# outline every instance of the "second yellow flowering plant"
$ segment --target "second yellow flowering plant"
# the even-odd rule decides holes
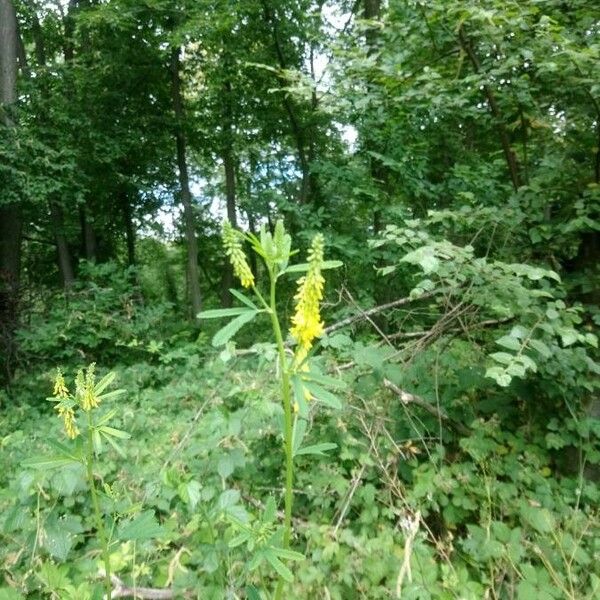
[[[236,276],[243,287],[253,292],[257,302],[234,290],[230,291],[244,306],[206,311],[198,315],[205,319],[225,317],[234,317],[228,324],[217,332],[213,338],[213,346],[225,345],[240,328],[261,313],[269,315],[277,349],[277,358],[284,418],[283,441],[285,460],[285,485],[284,500],[283,547],[277,550],[278,557],[290,560],[297,559],[299,555],[289,550],[292,537],[293,486],[294,476],[294,456],[320,454],[336,445],[325,443],[302,447],[302,442],[306,432],[309,409],[308,401],[314,399],[333,408],[340,408],[339,400],[327,387],[343,387],[340,381],[311,371],[309,364],[310,354],[316,339],[325,333],[320,311],[325,281],[322,271],[342,265],[339,261],[324,261],[324,239],[322,234],[314,235],[306,263],[289,265],[290,257],[296,253],[291,250],[291,236],[286,232],[282,221],[278,221],[272,233],[263,225],[259,237],[236,230],[226,221],[223,226],[223,244]],[[295,297],[295,310],[289,330],[289,340],[285,340],[277,304],[277,282],[283,275],[305,273],[298,281],[298,288]],[[269,279],[268,293],[263,294],[256,284],[244,250],[244,243],[249,243],[252,249],[263,259]],[[291,572],[275,557],[271,548],[265,552],[265,558],[277,571],[279,576],[274,598],[278,600],[282,597],[284,582],[291,580]],[[288,351],[288,346],[293,346],[293,354]]]
[[[56,441],[48,440],[57,452],[55,456],[44,456],[24,461],[24,466],[41,469],[51,469],[79,462],[85,469],[95,523],[95,528],[99,543],[104,572],[105,599],[111,600],[112,590],[110,559],[110,535],[101,509],[95,474],[97,455],[101,452],[103,441],[108,442],[120,455],[124,453],[116,439],[127,439],[131,436],[125,432],[107,425],[117,412],[116,407],[99,416],[97,410],[103,402],[116,398],[125,392],[121,389],[106,391],[116,378],[115,373],[109,373],[97,382],[95,363],[91,363],[87,368],[78,370],[74,381],[75,387],[74,392],[70,392],[61,369],[58,369],[54,380],[53,396],[47,399],[55,403],[55,410],[62,421],[66,437],[74,442],[68,447]]]

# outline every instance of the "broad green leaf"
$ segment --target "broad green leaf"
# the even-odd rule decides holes
[[[72,546],[71,534],[65,529],[55,524],[49,526],[44,529],[43,546],[53,557],[61,561],[65,560]]]
[[[521,347],[521,342],[515,337],[508,335],[500,338],[501,339],[496,340],[496,344],[513,351],[519,351]]]
[[[307,371],[300,374],[303,381],[311,381],[325,386],[331,388],[339,390],[343,390],[347,388],[346,384],[343,380],[311,371]]]
[[[24,460],[21,464],[24,468],[41,469],[54,469],[63,467],[67,465],[80,464],[80,460],[71,456],[62,456],[42,456],[34,457]]]
[[[226,317],[233,316],[237,316],[248,312],[248,308],[240,307],[230,307],[232,308],[216,309],[201,312],[197,316],[197,318],[204,319],[213,319]]]
[[[502,364],[508,365],[512,363],[514,360],[514,356],[510,354],[503,352],[496,352],[498,353],[493,353],[489,356],[498,362]]]
[[[300,263],[288,266],[283,273],[299,273],[308,271],[309,263]],[[324,261],[321,266],[321,270],[325,270],[338,268],[343,266],[343,262],[335,260],[330,260],[328,261]]]
[[[304,455],[317,455],[326,456],[326,452],[333,449],[337,448],[337,444],[333,443],[327,443],[323,442],[325,443],[321,443],[301,448],[295,452],[295,456]]]
[[[486,370],[485,377],[491,378],[495,380],[501,387],[506,387],[510,385],[512,378],[503,368],[499,367],[491,367]]]
[[[552,356],[552,352],[544,342],[538,339],[531,339],[527,342],[529,346],[534,349],[541,355],[545,358],[548,358]]]
[[[153,511],[148,510],[135,517],[133,520],[120,525],[118,529],[118,537],[122,540],[133,540],[137,541],[150,540],[159,537],[163,532],[163,528],[158,522]]]
[[[231,321],[214,335],[212,341],[212,345],[216,347],[224,345],[246,324],[255,318],[259,311],[244,309],[244,312]]]
[[[523,519],[537,531],[542,534],[548,533],[554,530],[556,526],[556,522],[554,517],[548,509],[534,507],[524,504],[523,504],[520,511]]]
[[[342,402],[336,395],[322,387],[312,381],[303,381],[304,385],[316,400],[334,409],[342,409]]]
[[[130,439],[132,435],[127,432],[107,426],[103,426],[98,429],[106,435],[114,437],[121,439]]]

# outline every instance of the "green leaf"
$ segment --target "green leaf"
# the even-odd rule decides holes
[[[96,423],[96,427],[98,428],[104,425],[108,422],[115,416],[117,412],[117,408],[113,408],[103,415]]]
[[[485,377],[491,378],[495,380],[500,387],[506,387],[510,385],[512,378],[503,368],[499,367],[491,367],[486,370]]]
[[[268,548],[263,550],[263,554],[265,558],[273,568],[285,581],[289,582],[293,581],[293,574],[279,559],[271,549]]]
[[[113,448],[121,457],[125,458],[126,456],[125,452],[112,436],[108,435],[106,435],[103,431],[102,433],[103,438],[113,447]]]
[[[288,266],[283,273],[299,273],[308,271],[309,263],[300,263]],[[343,266],[343,262],[336,260],[330,260],[328,261],[324,261],[321,266],[321,270],[325,270],[338,268]]]
[[[13,588],[7,587],[2,587],[0,590],[0,600],[24,600],[24,596],[21,595],[18,591]]]
[[[311,381],[305,381],[304,385],[315,398],[318,401],[334,409],[342,409],[342,402],[336,395],[322,387]]]
[[[273,496],[270,496],[265,504],[265,507],[263,512],[262,519],[263,523],[271,523],[275,521],[276,513],[276,504],[275,500]]]
[[[234,289],[229,289],[230,293],[244,304],[250,308],[254,310],[260,310],[258,306],[257,306],[249,299],[244,295],[238,291]]]
[[[234,548],[245,543],[251,538],[251,534],[248,532],[243,532],[231,539],[228,543],[228,548]]]
[[[255,318],[259,311],[244,309],[244,312],[231,321],[214,335],[212,341],[212,345],[216,347],[224,345],[246,324]]]
[[[521,342],[515,337],[508,335],[500,338],[501,339],[496,340],[496,344],[513,351],[519,351],[521,347]]]
[[[58,456],[44,456],[32,457],[23,461],[21,464],[24,468],[41,469],[51,469],[60,468],[68,465],[79,464],[80,460],[74,457],[57,455]]]
[[[307,421],[303,418],[299,418],[295,420],[293,431],[292,439],[293,451],[293,455],[295,455],[300,447],[305,435],[307,427]]]
[[[272,549],[275,554],[279,557],[285,559],[295,561],[303,561],[306,557],[301,553],[287,549],[274,547]]]
[[[98,429],[103,433],[108,436],[115,437],[121,439],[130,439],[131,435],[124,431],[107,426],[103,426]]]
[[[556,527],[556,522],[554,517],[548,509],[534,507],[524,504],[521,507],[521,515],[525,521],[537,531],[540,533],[545,534],[553,531]]]
[[[72,546],[71,534],[65,529],[55,524],[45,528],[44,533],[45,531],[43,546],[53,557],[61,561],[65,560]]]
[[[251,585],[250,585],[245,588],[247,599],[248,600],[262,600],[262,597],[259,590],[255,587]]]
[[[126,393],[126,389],[118,389],[96,397],[100,401],[105,401],[109,399],[112,399]]]
[[[333,449],[337,448],[337,444],[333,443],[327,443],[323,442],[325,443],[321,443],[301,448],[295,452],[295,456],[304,455],[317,455],[326,456],[326,452]]]
[[[213,319],[234,316],[240,315],[244,313],[248,312],[248,308],[240,307],[231,307],[233,308],[215,309],[201,312],[196,316],[200,319]]]
[[[163,529],[158,522],[152,510],[149,510],[142,513],[132,520],[120,526],[118,532],[119,539],[124,540],[136,540],[134,541],[150,540],[158,537],[163,533]]]
[[[571,328],[560,328],[559,332],[563,346],[567,347],[573,344],[578,341],[578,335],[577,331]]]
[[[297,376],[293,376],[291,380],[294,396],[295,401],[298,405],[298,415],[304,419],[308,418],[309,412],[309,408],[305,396],[304,390],[304,386],[301,379]]]
[[[552,356],[552,352],[544,342],[538,339],[531,339],[527,342],[529,346],[534,349],[541,355],[545,358],[548,358]]]
[[[116,377],[116,373],[110,372],[99,381],[94,388],[94,392],[97,397],[113,382]]]
[[[343,390],[347,388],[346,383],[342,380],[336,378],[311,371],[301,372],[301,377],[303,381],[310,381],[335,389],[339,390]]]
[[[102,451],[102,439],[100,434],[98,430],[93,430],[92,433],[92,439],[94,451],[96,454],[100,454]]]
[[[502,364],[508,365],[512,363],[514,360],[514,356],[510,354],[503,352],[496,352],[498,353],[494,353],[490,354],[490,357],[498,362]]]

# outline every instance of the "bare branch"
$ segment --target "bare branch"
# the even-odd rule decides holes
[[[331,334],[331,333],[358,321],[379,313],[408,304],[430,298],[442,292],[442,290],[436,290],[421,295],[415,298],[411,297],[400,298],[400,299],[362,311],[359,314],[348,317],[331,325],[325,329],[325,334]]]
[[[398,395],[401,402],[405,405],[413,404],[423,409],[439,419],[445,422],[458,433],[464,436],[472,435],[470,429],[458,422],[451,419],[443,409],[435,407],[424,399],[420,397],[405,391],[400,388],[395,384],[387,379],[384,379],[384,387],[388,388]]]
[[[120,578],[113,574],[111,576],[111,580],[114,587],[111,593],[112,598],[125,598],[130,597],[143,600],[170,600],[175,598],[175,593],[172,589],[139,587],[131,588],[126,586]]]

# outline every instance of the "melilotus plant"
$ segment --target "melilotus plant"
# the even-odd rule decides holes
[[[319,233],[313,238],[306,263],[289,265],[290,258],[295,252],[291,250],[291,237],[286,232],[282,221],[277,222],[273,233],[262,227],[259,237],[236,230],[226,220],[222,234],[224,247],[236,275],[243,287],[252,290],[257,302],[234,290],[230,291],[244,306],[206,311],[198,315],[205,319],[231,316],[236,317],[213,336],[213,346],[225,345],[239,329],[263,312],[269,315],[277,351],[277,359],[283,412],[284,478],[284,519],[282,532],[276,532],[257,551],[257,539],[265,541],[264,531],[272,532],[267,525],[257,534],[241,524],[242,534],[231,543],[237,545],[246,542],[254,554],[250,569],[257,567],[265,559],[279,575],[274,600],[278,600],[282,597],[284,582],[292,579],[291,572],[280,559],[297,560],[303,558],[300,554],[289,550],[292,534],[294,457],[301,454],[321,454],[325,451],[334,448],[336,444],[324,443],[302,447],[302,442],[306,432],[309,409],[308,403],[312,398],[335,409],[340,407],[339,399],[326,387],[343,387],[338,380],[311,370],[309,361],[315,340],[323,334],[324,328],[320,313],[325,281],[321,271],[342,265],[339,261],[324,261],[324,237]],[[286,344],[277,305],[277,283],[282,276],[294,273],[305,273],[298,281],[298,288],[295,297],[295,310],[289,330],[290,341]],[[263,259],[269,278],[268,294],[263,294],[256,285],[243,248],[244,242],[248,242],[253,250]],[[274,503],[268,503],[262,522],[269,524],[274,518]]]
[[[91,363],[85,371],[81,369],[77,372],[74,382],[75,390],[72,394],[67,387],[63,374],[58,370],[55,378],[53,396],[47,399],[55,403],[55,408],[64,425],[64,433],[71,442],[68,446],[55,440],[48,440],[48,444],[54,448],[57,454],[31,459],[25,462],[25,466],[43,469],[56,468],[76,463],[81,464],[85,470],[94,519],[104,570],[105,599],[111,600],[112,587],[110,568],[110,541],[99,501],[99,494],[95,480],[96,460],[102,449],[104,439],[121,455],[125,455],[116,440],[129,438],[130,434],[107,425],[118,410],[114,408],[98,416],[100,403],[114,398],[126,391],[121,389],[103,393],[115,379],[115,373],[109,373],[96,383],[95,364]]]

